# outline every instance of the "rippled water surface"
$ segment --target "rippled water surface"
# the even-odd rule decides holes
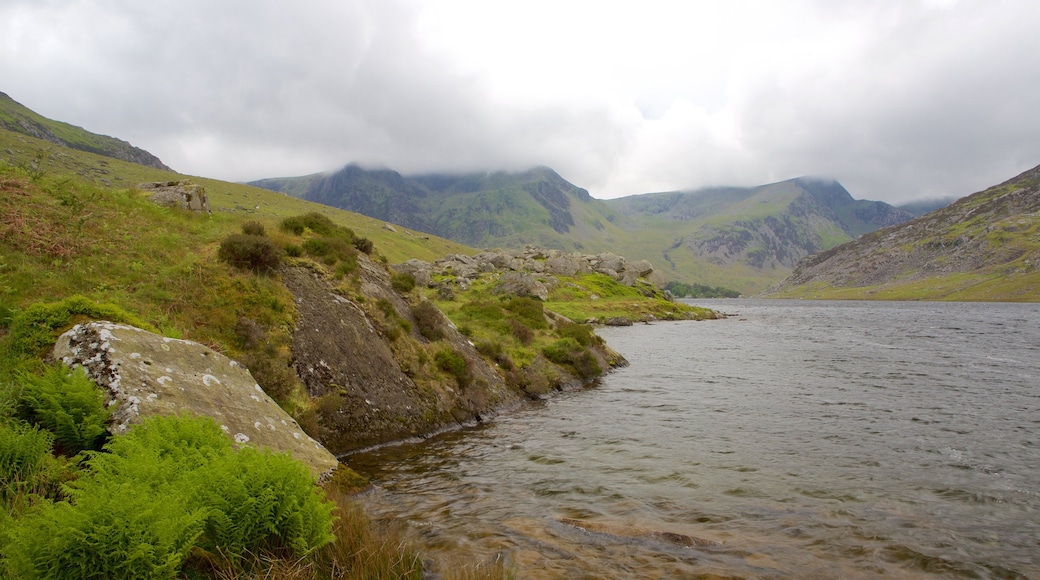
[[[660,578],[717,575],[727,577],[902,577],[939,576],[1040,578],[1040,306],[1008,304],[709,301],[699,303],[736,315],[724,321],[659,323],[598,331],[631,365],[604,378],[598,386],[529,405],[491,423],[413,444],[389,447],[344,458],[346,462],[378,483],[361,501],[375,518],[405,522],[430,555],[451,554],[455,562],[506,559],[521,578]]]

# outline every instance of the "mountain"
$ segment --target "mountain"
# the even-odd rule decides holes
[[[912,215],[881,202],[855,200],[837,181],[812,178],[798,178],[751,188],[722,187],[683,192],[670,192],[638,195],[606,201],[607,206],[629,218],[621,225],[630,233],[628,254],[652,260],[674,278],[730,287],[748,293],[760,291],[772,282],[786,276],[801,258],[847,241],[866,232],[911,219]]]
[[[4,93],[0,92],[0,128],[26,135],[66,147],[159,169],[172,171],[155,156],[125,141],[111,137],[92,133],[76,126],[46,118],[25,107]]]
[[[944,196],[946,197],[935,198],[905,203],[895,206],[912,214],[917,218],[931,212],[947,206],[959,199],[957,196]]]
[[[613,252],[654,263],[661,279],[730,287],[745,293],[759,292],[788,275],[797,260],[881,227],[912,219],[913,215],[881,202],[855,200],[837,181],[812,178],[800,178],[752,188],[727,187],[636,195],[612,200],[598,200],[545,166],[518,173],[501,172],[457,175],[435,174],[405,176],[388,169],[368,170],[352,164],[335,173],[255,181],[253,185],[352,211],[478,247],[520,248],[526,244],[570,251]]]
[[[1034,301],[1040,298],[1040,170],[1038,166],[1008,181],[961,199],[950,205],[909,222],[867,234],[851,242],[809,257],[799,263],[791,276],[768,292],[767,296],[788,297]]]

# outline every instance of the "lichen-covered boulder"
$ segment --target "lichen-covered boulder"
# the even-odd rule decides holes
[[[492,291],[496,294],[513,295],[523,297],[533,297],[545,302],[548,298],[549,288],[531,274],[524,272],[508,272],[502,275],[498,283]]]
[[[190,211],[212,213],[204,188],[187,180],[143,183],[136,185],[138,189],[149,193],[149,200],[156,204],[168,207],[176,207]]]
[[[106,390],[110,406],[114,408],[112,432],[118,434],[150,415],[169,415],[186,412],[213,417],[236,444],[266,447],[276,452],[290,452],[294,458],[309,466],[316,476],[327,474],[338,466],[337,458],[310,437],[262,390],[245,367],[203,345],[194,342],[163,337],[131,326],[99,321],[77,325],[62,335],[55,345],[54,356],[70,367],[82,367],[93,380]]]

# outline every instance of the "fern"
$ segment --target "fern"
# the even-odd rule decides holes
[[[59,452],[69,455],[73,455],[83,450],[98,449],[104,441],[107,424],[112,412],[105,405],[103,393],[84,373],[70,370],[59,364],[54,364],[41,376],[24,373],[20,376],[22,385],[19,407],[26,419],[47,429],[55,434],[55,443]]]

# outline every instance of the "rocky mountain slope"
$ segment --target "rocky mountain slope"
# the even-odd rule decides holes
[[[767,296],[802,297],[985,300],[1040,300],[1040,166],[1003,183],[962,199],[946,207],[909,222],[870,233],[848,243],[809,257],[799,263],[791,276],[767,292]]]
[[[92,133],[82,128],[46,118],[23,106],[4,93],[0,92],[0,128],[27,135],[66,147],[163,170],[171,170],[152,154],[125,141],[111,137]]]
[[[524,172],[457,175],[434,174],[405,176],[390,170],[367,170],[352,164],[333,174],[261,180],[251,184],[349,210],[478,247],[519,249],[528,244],[567,251],[616,252],[633,259],[646,259],[657,265],[659,279],[733,287],[746,293],[757,292],[786,276],[799,258],[884,226],[911,219],[914,215],[880,202],[856,200],[837,182],[803,178],[752,188],[722,188],[637,195],[614,200],[598,200],[545,166]]]

